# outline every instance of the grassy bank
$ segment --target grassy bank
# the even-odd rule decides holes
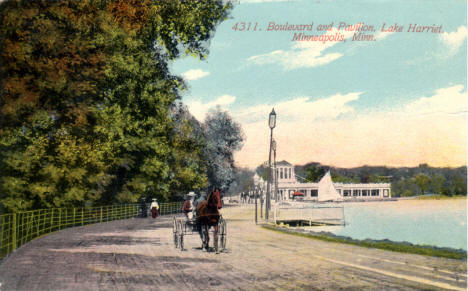
[[[363,247],[380,249],[393,251],[397,252],[417,254],[429,256],[440,257],[455,259],[466,259],[467,255],[466,251],[447,248],[443,248],[428,246],[412,245],[414,244],[403,242],[395,242],[388,240],[358,240],[347,237],[337,236],[330,233],[316,233],[302,232],[296,229],[279,227],[271,225],[262,225],[263,228],[270,230],[308,238],[331,242],[349,244]]]
[[[464,195],[461,195],[448,196],[444,195],[432,195],[430,196],[419,196],[415,197],[415,199],[424,200],[438,200],[455,199],[465,199],[468,197]]]

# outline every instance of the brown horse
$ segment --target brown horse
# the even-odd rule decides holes
[[[218,209],[221,208],[221,202],[220,193],[218,189],[216,189],[208,195],[207,200],[200,202],[197,206],[197,216],[196,221],[198,225],[199,233],[202,240],[202,249],[205,248],[208,252],[209,246],[209,233],[208,231],[209,227],[214,227],[214,247],[217,254],[218,252],[218,224],[220,217]]]

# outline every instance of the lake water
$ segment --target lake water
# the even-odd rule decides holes
[[[467,214],[466,199],[448,199],[446,200],[406,200],[378,202],[343,203],[346,226],[312,227],[312,231],[328,231],[338,235],[351,237],[357,239],[387,239],[400,242],[404,241],[420,245],[427,245],[467,250]]]

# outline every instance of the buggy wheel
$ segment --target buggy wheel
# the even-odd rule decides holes
[[[179,244],[181,251],[184,250],[184,222],[182,221],[179,222],[180,231],[179,240]]]
[[[221,217],[220,224],[220,229],[221,249],[223,252],[226,248],[227,232],[227,226],[225,220],[222,218]]]
[[[179,243],[178,236],[178,224],[176,219],[174,216],[173,221],[173,234],[174,244],[175,248],[178,248],[178,241]]]

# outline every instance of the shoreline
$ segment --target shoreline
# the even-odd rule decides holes
[[[366,199],[360,198],[348,199],[340,201],[326,201],[320,202],[316,200],[297,200],[285,201],[291,203],[313,203],[318,204],[331,203],[329,202],[336,203],[344,203],[367,202],[390,202],[410,200],[452,200],[467,199],[467,196],[461,195],[450,196],[440,195],[432,195],[428,196],[424,195],[417,195],[419,196],[398,197],[382,198],[378,198]]]
[[[366,239],[364,240],[354,239],[350,237],[334,235],[333,233],[327,232],[310,232],[299,229],[295,229],[287,227],[281,227],[269,224],[265,224],[261,227],[270,230],[291,235],[295,235],[312,239],[321,240],[323,241],[354,245],[367,248],[372,248],[392,251],[402,253],[407,253],[423,255],[427,256],[447,258],[459,260],[467,260],[467,251],[462,249],[457,249],[445,247],[441,247],[426,245],[418,245],[407,242],[397,242],[386,239],[382,240],[376,240]]]
[[[441,195],[417,195],[419,196],[400,197],[395,197],[399,200],[447,200],[466,199],[467,197],[468,196],[460,195],[449,196]]]

